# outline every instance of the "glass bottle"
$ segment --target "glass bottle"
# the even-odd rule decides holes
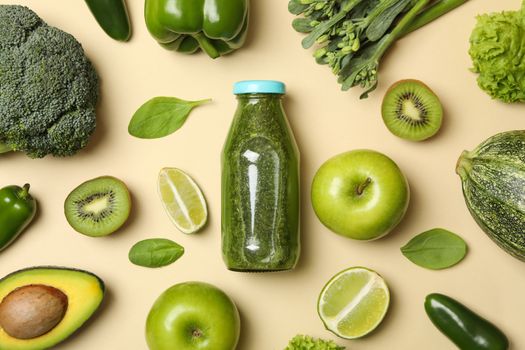
[[[222,154],[222,250],[223,258],[228,269],[236,271],[258,272],[288,270],[294,268],[298,260],[300,252],[299,217],[300,206],[299,169],[299,154],[293,134],[286,118],[282,103],[285,87],[283,83],[274,81],[243,81],[235,84],[233,94],[237,95],[238,105]]]

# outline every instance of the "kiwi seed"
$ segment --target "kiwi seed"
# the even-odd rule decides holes
[[[439,99],[431,89],[419,80],[408,79],[399,81],[390,87],[385,95],[382,105],[382,114],[384,122],[388,129],[395,135],[406,140],[417,141],[421,141],[429,138],[438,132],[441,126],[443,114],[443,109]]]
[[[126,221],[129,215],[131,207],[131,201],[129,192],[125,184],[119,179],[109,176],[104,176],[87,181],[76,188],[70,193],[65,202],[65,212],[66,218],[69,223],[76,231],[89,236],[96,237],[109,235],[119,229]]]

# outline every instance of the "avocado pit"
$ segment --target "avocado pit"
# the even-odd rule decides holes
[[[68,304],[68,298],[63,292],[56,288],[49,286],[38,284],[34,284],[20,287],[13,290],[4,298],[0,304],[0,327],[10,336],[19,339],[30,339],[38,337],[47,333],[57,326],[63,318],[67,310]]]

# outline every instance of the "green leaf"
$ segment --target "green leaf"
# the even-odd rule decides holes
[[[169,265],[179,259],[184,253],[184,248],[171,240],[157,238],[159,239],[146,239],[135,244],[131,249],[128,256],[131,262],[136,265],[153,268]]]
[[[173,97],[155,97],[142,105],[134,114],[128,126],[128,132],[132,135],[139,138],[150,139],[158,138],[166,136],[178,130],[185,122],[193,108],[211,101],[211,99],[196,101],[187,101]]]
[[[465,256],[467,252],[467,246],[464,240],[457,235],[444,229],[437,228],[422,233],[414,237],[404,246],[401,249],[402,254],[415,264],[428,269],[438,270],[450,267],[461,261]]]

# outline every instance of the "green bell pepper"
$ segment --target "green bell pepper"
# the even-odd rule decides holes
[[[36,202],[29,193],[29,184],[25,184],[22,188],[18,186],[8,186],[0,189],[0,251],[4,249],[14,241],[30,223],[36,214],[37,206]]]
[[[161,45],[167,49],[189,54],[194,53],[200,48],[213,59],[231,52],[241,47],[244,43],[247,32],[249,17],[249,0],[145,0],[145,18],[147,27],[150,33]]]
[[[504,333],[491,323],[473,312],[457,301],[447,296],[435,293],[427,296],[425,300],[425,309],[427,314],[436,327],[462,350],[507,350],[509,346],[509,342]]]
[[[113,39],[121,41],[128,41],[131,36],[131,26],[125,0],[85,0],[85,1],[101,28]]]

